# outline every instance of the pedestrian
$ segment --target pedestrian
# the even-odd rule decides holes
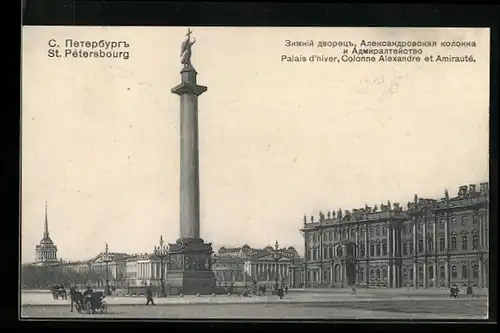
[[[473,293],[473,288],[470,284],[470,282],[467,287],[466,294],[467,292],[468,297],[472,297]]]
[[[285,286],[285,294],[289,293],[288,292],[288,286]]]
[[[148,286],[147,287],[146,293],[147,295],[147,301],[146,305],[149,305],[150,302],[152,305],[155,305],[153,298],[153,295],[151,285],[150,285]]]

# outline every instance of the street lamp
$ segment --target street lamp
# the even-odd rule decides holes
[[[106,286],[105,295],[109,296],[111,293],[109,283],[109,262],[113,261],[109,254],[108,244],[106,242],[105,251],[102,257],[102,259],[106,265]]]
[[[160,276],[161,288],[162,296],[165,297],[164,278],[164,266],[163,262],[164,258],[168,256],[168,247],[164,245],[164,240],[163,242],[162,234],[160,237],[159,246],[155,246],[154,249],[154,255],[158,258],[160,259]]]
[[[275,266],[275,273],[276,277],[275,282],[275,291],[277,294],[278,290],[279,283],[278,280],[278,262],[282,257],[278,250],[279,246],[278,241],[276,241],[275,245],[275,249],[272,253],[272,257],[274,260],[276,265]]]

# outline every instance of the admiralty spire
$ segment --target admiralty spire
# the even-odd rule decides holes
[[[58,261],[57,256],[57,247],[51,239],[49,234],[48,219],[48,213],[47,202],[45,202],[44,230],[42,239],[38,245],[36,245],[36,255],[35,264],[40,265],[49,265]]]

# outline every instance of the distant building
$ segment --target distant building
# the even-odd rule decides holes
[[[481,183],[478,192],[475,185],[460,186],[456,196],[451,198],[446,190],[445,197],[440,200],[418,198],[416,194],[412,203],[408,202],[406,210],[397,203],[390,203],[348,211],[320,213],[319,219],[304,217],[303,234],[305,243],[304,272],[303,278],[307,287],[346,287],[353,284],[370,287],[448,287],[453,284],[462,285],[470,283],[480,287],[488,287],[489,233],[489,194],[488,183]]]
[[[43,237],[39,244],[40,245],[36,245],[35,252],[35,260],[34,264],[38,266],[48,266],[58,264],[59,262],[57,258],[57,247],[51,239],[49,235],[48,221],[47,210],[47,202],[45,202],[45,213],[44,230]]]
[[[288,286],[300,286],[301,280],[301,274],[296,274],[299,266],[302,260],[295,249],[291,246],[287,248],[274,248],[270,246],[260,249],[252,248],[246,244],[241,247],[233,248],[220,247],[218,255],[214,256],[216,257],[212,269],[215,273],[218,286],[235,286],[247,284],[254,281],[258,284],[274,285],[277,277],[280,282],[284,281]]]
[[[161,270],[163,264],[163,273],[164,283],[166,283],[167,267],[168,260],[166,258],[162,261],[153,254],[143,253],[141,254],[134,254],[129,256],[126,261],[127,286],[132,287],[143,287],[147,285],[161,286],[161,280],[162,274]]]

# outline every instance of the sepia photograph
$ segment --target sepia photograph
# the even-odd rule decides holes
[[[482,28],[226,27],[144,27],[22,26],[21,184],[20,310],[20,319],[222,319],[437,320],[488,319],[489,269],[489,127],[490,29]]]

